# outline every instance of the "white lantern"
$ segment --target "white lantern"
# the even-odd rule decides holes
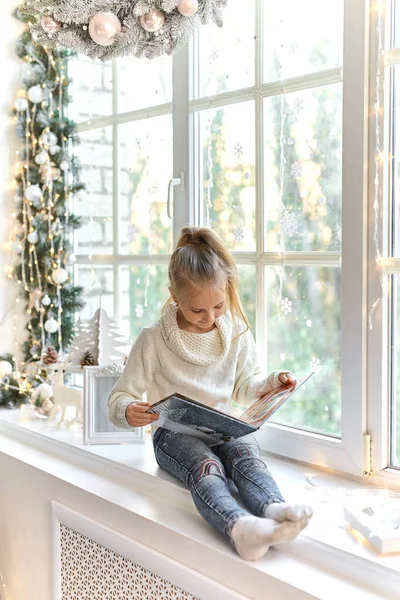
[[[58,268],[52,271],[51,277],[53,281],[56,285],[61,285],[67,281],[69,277],[69,276],[66,270],[62,268]]]
[[[44,325],[45,330],[49,333],[52,334],[57,332],[59,328],[59,325],[57,321],[52,317],[46,321]]]
[[[43,88],[39,85],[36,85],[28,89],[28,97],[31,102],[35,104],[41,103],[44,99],[44,97],[45,97]]]
[[[44,151],[40,151],[35,157],[35,161],[37,165],[41,165],[46,164],[46,163],[49,159],[48,153]]]
[[[32,232],[28,234],[27,238],[30,244],[37,244],[38,240],[39,242],[39,237],[37,231],[32,231]]]
[[[51,300],[47,293],[45,294],[42,299],[42,302],[43,306],[49,306],[51,304]]]
[[[23,246],[21,242],[17,241],[16,240],[13,244],[13,250],[16,254],[20,254],[22,252],[23,248]]]
[[[28,108],[28,101],[25,99],[27,98],[17,98],[14,103],[14,107],[17,112],[25,112]]]
[[[33,202],[38,201],[40,200],[42,196],[42,192],[41,188],[37,185],[29,185],[25,190],[25,196],[28,201]]]
[[[8,375],[12,374],[13,368],[10,362],[5,360],[1,360],[3,361],[0,361],[0,378],[3,378]]]

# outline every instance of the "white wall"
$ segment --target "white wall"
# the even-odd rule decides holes
[[[10,112],[15,94],[19,87],[19,82],[21,74],[21,62],[15,54],[15,42],[23,26],[12,16],[13,9],[19,4],[18,0],[0,0],[0,22],[2,26],[2,32],[0,38],[0,53],[1,75],[2,80],[0,86],[0,352],[14,352],[14,333],[12,329],[16,292],[16,285],[5,278],[6,269],[13,257],[10,251],[10,247],[12,224],[11,214],[14,208],[12,183],[13,179],[13,165],[15,156],[16,142],[14,127],[10,118]],[[18,338],[22,339],[23,324]]]

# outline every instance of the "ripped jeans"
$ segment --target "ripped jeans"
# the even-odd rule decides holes
[[[156,459],[159,466],[181,480],[190,491],[197,509],[207,523],[220,532],[232,542],[230,533],[236,521],[241,517],[250,514],[262,517],[267,506],[272,503],[284,501],[277,485],[261,457],[260,449],[254,436],[250,435],[210,448],[202,441],[192,436],[167,430],[161,427],[155,431],[153,442]],[[249,512],[243,509],[231,494],[228,484],[228,478],[232,479],[238,489],[241,499]]]

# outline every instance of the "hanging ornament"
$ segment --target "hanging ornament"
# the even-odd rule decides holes
[[[38,232],[35,230],[28,234],[27,238],[30,244],[37,244],[39,240]]]
[[[53,156],[54,156],[62,150],[62,148],[56,144],[49,147],[49,153]]]
[[[43,88],[39,85],[36,85],[29,88],[28,93],[28,97],[30,101],[34,104],[38,104],[42,102],[44,100],[45,96]]]
[[[58,358],[58,354],[56,349],[52,347],[48,347],[44,353],[43,351],[42,358],[42,362],[46,365],[54,364],[57,362]]]
[[[42,302],[43,306],[49,306],[51,304],[51,300],[47,293],[45,294],[42,299]]]
[[[86,201],[87,197],[87,194],[85,190],[83,189],[82,189],[75,193],[75,199],[80,202]]]
[[[29,105],[27,100],[25,99],[27,98],[20,97],[22,98],[17,98],[14,103],[14,107],[17,112],[24,112],[28,110]]]
[[[53,34],[60,30],[61,28],[61,23],[53,18],[53,17],[48,15],[41,18],[41,25],[44,31],[48,34]]]
[[[41,165],[46,164],[49,159],[49,156],[47,152],[43,151],[40,151],[35,157],[35,161],[37,165]]]
[[[47,320],[44,324],[45,331],[51,334],[53,334],[58,331],[59,327],[59,325],[57,321],[52,317],[51,318]]]
[[[51,172],[51,176],[53,181],[59,179],[61,175],[61,171],[60,169],[56,167],[52,167]]]
[[[58,141],[58,138],[56,134],[50,131],[47,131],[42,134],[40,139],[44,145],[50,148],[56,145]]]
[[[42,196],[42,192],[41,188],[37,185],[29,185],[25,190],[24,194],[26,199],[31,202],[35,202],[40,200]]]
[[[51,277],[53,281],[56,285],[61,285],[67,281],[69,277],[69,276],[66,270],[62,268],[58,268],[52,271]]]
[[[10,362],[5,360],[1,360],[0,363],[0,378],[2,379],[6,376],[11,374],[13,370],[12,364]]]
[[[77,260],[77,258],[75,254],[71,253],[72,254],[69,254],[66,261],[69,266],[71,266],[75,264]]]
[[[21,254],[23,249],[23,246],[21,242],[17,241],[16,240],[13,244],[13,251],[17,254]]]
[[[89,35],[95,43],[101,46],[109,46],[113,44],[117,35],[121,33],[122,27],[120,21],[113,13],[107,12],[100,12],[92,17],[89,24]]]
[[[180,4],[178,6],[178,10],[182,15],[186,17],[190,17],[197,13],[199,6],[198,0],[181,0]]]
[[[159,32],[162,28],[165,22],[165,17],[163,12],[159,10],[153,10],[141,16],[140,21],[141,26],[147,31],[152,33]]]
[[[60,169],[63,171],[67,171],[69,169],[69,165],[67,161],[65,160],[60,163]]]

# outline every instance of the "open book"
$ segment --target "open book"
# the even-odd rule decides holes
[[[293,387],[286,389],[279,388],[272,390],[254,402],[239,418],[235,417],[176,393],[152,405],[147,412],[160,415],[156,424],[167,429],[196,436],[212,446],[232,440],[255,432],[301,387],[307,382],[315,371],[311,371],[303,377],[297,380]]]

